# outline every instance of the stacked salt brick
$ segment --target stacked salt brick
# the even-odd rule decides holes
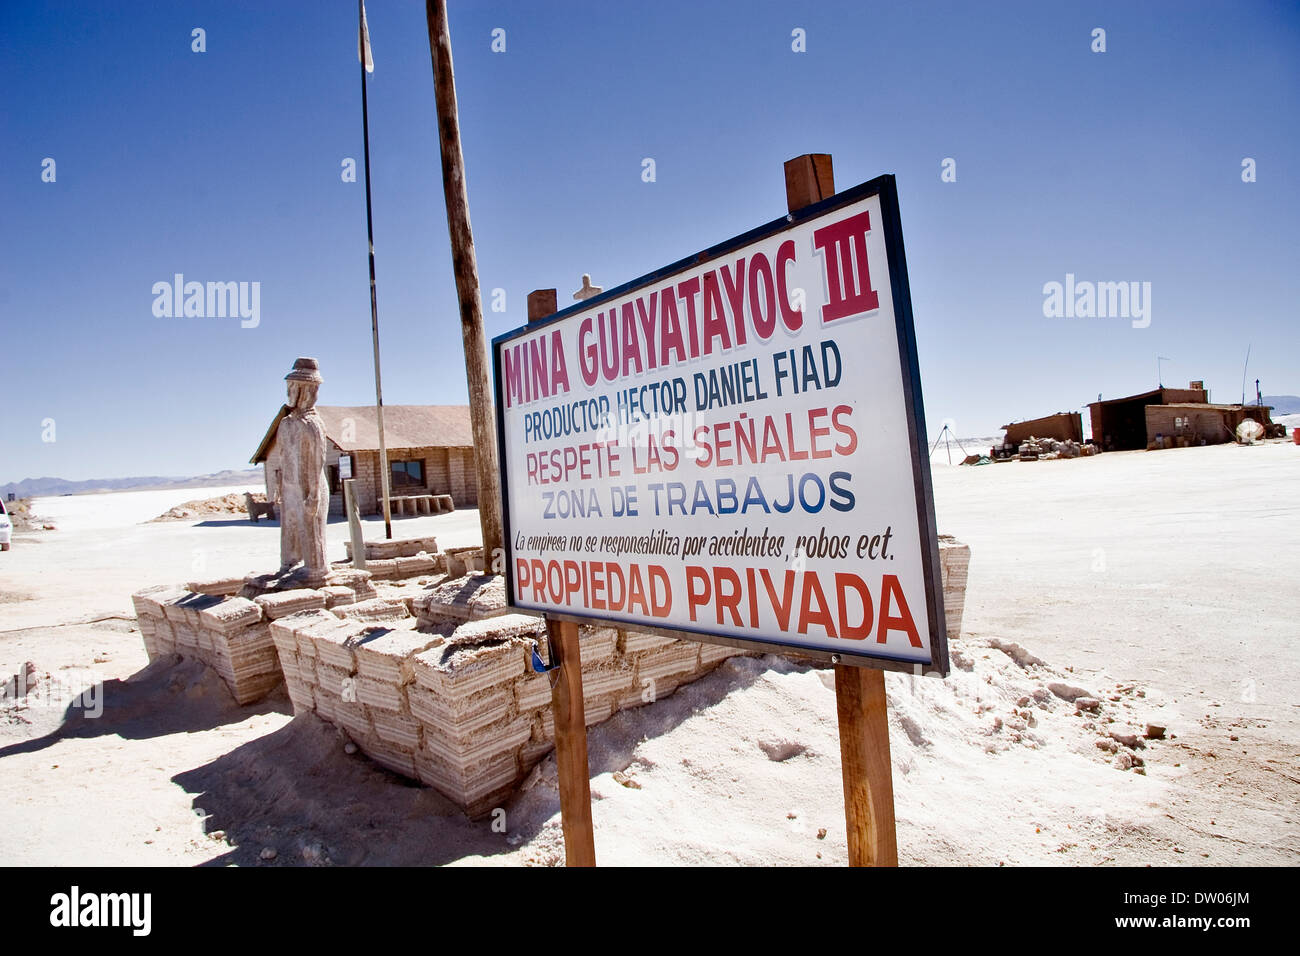
[[[198,659],[212,667],[224,680],[238,704],[250,704],[262,698],[279,684],[282,676],[269,628],[272,621],[309,609],[357,606],[358,595],[373,601],[375,592],[365,572],[334,572],[330,577],[340,583],[318,589],[265,590],[264,584],[275,576],[231,578],[190,583],[185,586],[154,586],[133,594],[133,604],[150,661],[173,654]]]
[[[416,554],[418,555],[394,557],[366,561],[366,569],[373,578],[387,580],[409,578],[436,573],[445,567],[445,559],[443,555]]]
[[[431,556],[439,553],[436,536],[377,540],[364,543],[364,555],[367,561],[409,556],[417,556],[423,553]],[[348,562],[352,561],[352,545],[350,541],[344,541]]]
[[[501,577],[470,576],[443,579],[413,597],[403,588],[378,597],[363,577],[351,587],[275,592],[247,600],[166,587],[146,589],[134,596],[142,633],[152,659],[165,653],[190,653],[209,661],[227,680],[238,700],[283,674],[296,713],[312,712],[346,731],[364,753],[391,770],[433,786],[474,816],[487,815],[553,746],[550,676],[531,671],[531,652],[544,643],[544,620],[508,610]],[[598,724],[622,709],[651,703],[709,672],[738,649],[611,627],[582,626],[580,632],[586,724]],[[940,554],[949,640],[960,635],[969,547],[943,537]],[[274,666],[266,667],[267,647]]]
[[[440,588],[449,604],[421,601],[422,615],[439,619],[416,630],[414,619],[398,619],[382,625],[338,618],[350,608],[302,613],[273,622],[271,631],[296,713],[311,711],[345,730],[362,751],[384,766],[435,787],[473,817],[489,814],[553,746],[550,679],[531,670],[531,654],[544,635],[544,621],[531,615],[508,613],[492,599],[500,582],[469,577]],[[703,675],[738,650],[609,628],[581,627],[586,724],[598,724],[619,710],[648,703]]]
[[[939,535],[939,552],[944,603],[947,640],[954,643],[960,636],[964,609],[970,553],[969,546],[959,542],[953,536]]]
[[[260,605],[244,598],[202,594],[187,589],[162,586],[146,589],[133,595],[133,602],[150,661],[173,654],[196,658],[211,666],[224,680],[238,703],[245,704],[258,700],[280,683],[281,674],[269,631],[269,619]]]
[[[416,777],[415,754],[420,742],[420,728],[407,703],[407,687],[413,679],[413,655],[446,640],[443,634],[414,631],[415,619],[408,617],[381,624],[337,617],[334,613],[319,610],[290,616],[272,624],[271,631],[295,714],[311,712],[345,730],[351,739],[373,760],[411,778]]]

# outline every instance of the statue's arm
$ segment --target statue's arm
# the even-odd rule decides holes
[[[326,487],[324,460],[324,438],[323,431],[312,428],[305,437],[304,446],[305,456],[303,461],[312,463],[313,467],[305,467],[301,470],[300,479],[304,499],[309,514],[314,516],[319,509],[319,495],[312,493]],[[319,469],[313,466],[317,461],[322,463]]]

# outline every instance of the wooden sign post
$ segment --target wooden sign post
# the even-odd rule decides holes
[[[834,668],[842,766],[849,862],[851,866],[897,866],[897,848],[884,674],[881,670],[836,663]],[[792,213],[835,194],[832,161],[830,154],[805,154],[789,161],[784,166],[788,211]]]
[[[366,562],[364,538],[360,521],[359,508],[354,489],[354,478],[348,477],[342,481],[344,493],[344,503],[349,525],[349,530],[352,549],[352,566],[359,569],[366,569]]]
[[[579,632],[577,623],[557,620],[547,616],[547,630],[551,656],[552,700],[558,781],[567,866],[595,866],[594,835],[591,809],[590,782]],[[557,312],[557,289],[532,291],[528,296],[528,321],[533,322]]]
[[[462,151],[446,0],[426,0],[426,13],[433,70],[444,193],[455,281],[459,300],[477,483],[477,496],[485,573],[493,573],[503,541],[501,494],[493,418],[492,384],[485,334],[483,328],[480,286],[469,214],[464,160]]]
[[[834,666],[849,865],[898,865],[884,670],[948,672],[946,632],[915,341],[894,178],[885,175],[836,194],[830,155],[812,153],[785,163],[788,215],[619,287],[558,312],[554,288],[528,296],[528,325],[493,340],[509,605],[546,615],[562,819],[568,865],[595,865],[578,623],[586,621],[768,653],[806,655]],[[875,468],[875,497],[858,503],[851,469]],[[713,517],[762,513],[762,533],[696,516],[701,511]],[[860,521],[855,549],[841,527],[836,511]]]

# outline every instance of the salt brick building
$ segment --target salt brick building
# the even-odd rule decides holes
[[[1059,412],[1053,415],[1009,424],[1002,426],[1006,430],[1005,443],[1009,445],[1018,445],[1032,438],[1052,438],[1061,441],[1071,440],[1082,444],[1083,440],[1081,415],[1077,412]]]
[[[477,507],[477,488],[469,406],[420,406],[384,405],[385,436],[391,475],[390,492],[391,496],[424,494],[451,495],[457,507]],[[330,514],[344,514],[342,488],[339,477],[339,456],[352,455],[354,486],[361,514],[375,514],[381,512],[378,427],[375,407],[317,406],[326,431],[326,465],[330,488]],[[279,455],[276,440],[279,425],[287,410],[284,406],[275,417],[250,462],[264,465],[268,500],[279,500],[278,487]]]

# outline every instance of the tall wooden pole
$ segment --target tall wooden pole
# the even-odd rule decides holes
[[[563,829],[567,866],[595,866],[594,833],[591,809],[590,780],[580,646],[578,626],[571,622],[555,620],[547,617],[547,630],[553,665],[552,701],[562,828]],[[533,291],[528,297],[528,321],[532,322],[557,312],[557,293],[555,289]]]
[[[897,866],[897,845],[888,730],[887,703],[883,672],[876,669],[836,664],[834,670],[840,740],[849,862],[851,866]],[[784,163],[788,211],[793,212],[834,195],[832,159],[829,154],[806,154]]]
[[[363,116],[364,168],[366,199],[373,354],[375,377],[376,404],[382,503],[386,539],[392,539],[390,504],[389,469],[386,451],[381,381],[379,333],[377,315],[376,278],[373,233],[369,139],[368,130],[367,69],[366,61],[367,45],[364,0],[358,0],[359,10],[359,35]]]
[[[426,12],[433,71],[445,202],[455,278],[458,294],[471,417],[485,573],[492,573],[495,553],[504,546],[504,538],[491,379],[487,344],[483,328],[481,296],[469,212],[463,155],[461,146],[449,27],[445,0],[426,0]]]

